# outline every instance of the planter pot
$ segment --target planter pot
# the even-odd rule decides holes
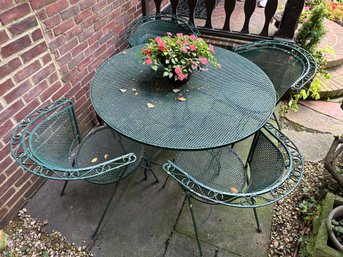
[[[330,213],[327,219],[327,223],[326,224],[329,238],[336,248],[338,250],[343,253],[343,245],[339,242],[334,233],[332,227],[331,223],[332,219],[337,219],[335,218],[343,217],[343,205],[342,205],[333,209]]]

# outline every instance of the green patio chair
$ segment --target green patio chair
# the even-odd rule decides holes
[[[193,34],[199,37],[200,33],[195,27],[194,24],[187,20],[181,17],[174,15],[168,15],[158,14],[160,15],[146,16],[142,16],[137,20],[129,27],[128,32],[126,36],[126,40],[130,45],[131,47],[147,43],[149,39],[154,38],[157,36],[166,36],[168,31],[174,35],[178,33],[189,34],[189,35]]]
[[[302,48],[292,43],[275,40],[267,40],[265,41],[258,41],[241,46],[234,49],[235,52],[251,61],[261,68],[269,77],[274,85],[277,95],[277,104],[289,91],[298,92],[313,79],[317,70],[317,66],[315,61],[311,54]],[[275,119],[279,128],[280,128],[278,121],[274,113]]]
[[[94,128],[81,140],[73,104],[69,99],[62,99],[36,110],[24,118],[15,128],[12,134],[10,145],[11,153],[13,157],[25,170],[43,178],[62,181],[65,181],[61,195],[63,194],[68,181],[77,180],[85,180],[89,182],[101,185],[115,183],[112,194],[105,208],[97,226],[92,236],[94,240],[116,191],[119,181],[132,174],[142,158],[143,154],[143,146],[132,141],[113,132],[110,128],[103,126]]]
[[[252,208],[253,210],[257,225],[257,232],[261,231],[259,220],[257,214],[256,208],[269,205],[284,198],[295,189],[300,182],[303,175],[303,159],[297,147],[284,135],[277,129],[270,124],[266,124],[262,130],[255,135],[247,160],[245,164],[231,146],[204,151],[198,151],[194,152],[190,151],[177,153],[175,159],[164,164],[163,168],[170,176],[176,180],[181,187],[186,192],[200,254],[202,256],[202,251],[198,234],[198,229],[194,214],[191,197],[204,203],[213,205],[217,204],[242,208]]]

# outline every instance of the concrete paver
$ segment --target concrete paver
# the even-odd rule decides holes
[[[331,102],[323,101],[302,101],[298,104],[305,106],[332,118],[342,121],[343,121],[343,111],[340,106],[342,104],[340,103]]]
[[[252,208],[238,208],[223,206],[213,206],[193,200],[193,205],[199,232],[199,236],[202,241],[209,243],[217,247],[238,255],[254,257],[260,257],[267,256],[267,251],[270,240],[270,232],[272,216],[272,207],[269,206],[257,209],[259,216],[261,225],[262,233],[257,233],[255,220]],[[176,227],[176,231],[195,238],[194,230],[189,209],[186,203]]]

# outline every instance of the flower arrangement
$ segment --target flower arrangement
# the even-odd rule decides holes
[[[211,44],[208,45],[204,40],[193,35],[184,35],[179,33],[174,36],[168,31],[167,35],[162,37],[159,36],[153,39],[151,39],[141,51],[144,57],[144,63],[150,65],[155,72],[158,68],[158,64],[162,64],[164,68],[163,76],[178,81],[182,81],[188,79],[193,70],[205,70],[205,66],[209,63],[215,66],[220,67],[216,59],[213,54],[215,50]]]

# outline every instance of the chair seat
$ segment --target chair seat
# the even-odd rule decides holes
[[[84,168],[108,161],[118,156],[120,156],[126,153],[135,153],[137,160],[127,166],[125,172],[122,177],[119,177],[120,172],[116,170],[91,178],[87,179],[87,181],[97,184],[109,184],[124,178],[132,173],[142,159],[144,147],[140,144],[126,138],[115,132],[111,129],[107,127],[99,127],[92,131],[82,139],[81,143],[77,151],[75,159],[75,166],[78,168]]]
[[[192,188],[197,194],[191,193],[193,197],[204,202],[204,199],[200,199],[196,194],[205,195],[211,194],[210,191],[225,192],[230,192],[235,193],[242,192],[246,182],[246,170],[242,161],[235,151],[230,147],[221,148],[203,151],[198,151],[178,152],[174,163],[183,170],[198,184]]]

